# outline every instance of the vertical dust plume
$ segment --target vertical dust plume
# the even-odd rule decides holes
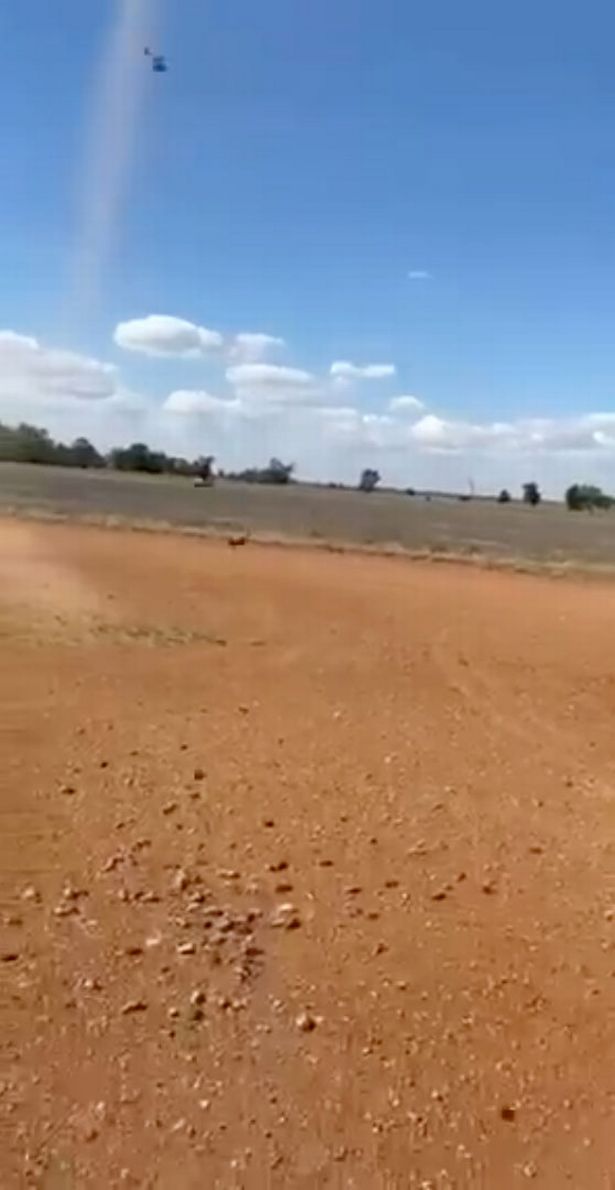
[[[145,90],[151,79],[148,60],[144,58],[144,47],[155,41],[160,0],[115,0],[115,12],[102,55],[94,88],[91,109],[86,124],[86,140],[80,189],[79,226],[72,282],[72,314],[80,319],[94,311],[104,283],[105,273],[119,244],[122,211],[129,184],[132,162]]]

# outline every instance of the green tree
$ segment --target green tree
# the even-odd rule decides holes
[[[595,485],[573,484],[566,491],[565,498],[568,509],[574,511],[592,511],[596,509],[604,510],[613,506],[613,499]]]
[[[537,506],[540,504],[542,497],[538,484],[532,481],[523,484],[523,502],[533,507]]]
[[[78,437],[73,442],[67,451],[69,461],[71,465],[82,468],[96,468],[104,466],[104,460],[97,450],[87,438],[83,437]]]
[[[360,491],[370,493],[374,491],[380,482],[381,478],[380,473],[375,469],[367,468],[362,471],[359,481],[358,487]]]

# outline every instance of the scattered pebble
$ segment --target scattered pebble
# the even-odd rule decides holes
[[[164,815],[169,815],[176,811],[178,807],[178,803],[175,801],[171,801],[162,806],[162,811]]]
[[[301,927],[301,920],[297,909],[291,902],[284,902],[277,906],[272,913],[269,920],[270,924],[273,928],[279,928],[289,930],[293,930]]]
[[[189,886],[189,877],[185,869],[179,868],[174,877],[172,884],[174,891],[179,892],[184,891]]]
[[[103,865],[101,871],[104,873],[108,873],[116,869],[124,860],[124,855],[118,852],[107,859]]]
[[[196,781],[202,781],[205,776],[204,770],[200,767],[195,767],[193,774],[193,779]]]
[[[295,1019],[295,1024],[298,1029],[303,1032],[312,1032],[316,1027],[317,1023],[314,1017],[307,1011],[301,1011]]]
[[[196,947],[195,943],[191,941],[188,941],[177,946],[177,950],[178,954],[186,956],[190,955],[194,955],[196,952]]]
[[[146,1010],[148,1006],[146,1001],[143,999],[134,999],[128,1001],[121,1007],[121,1015],[128,1015],[138,1013]]]

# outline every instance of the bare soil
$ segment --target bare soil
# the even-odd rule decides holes
[[[615,1186],[615,742],[615,602],[612,586],[338,555],[67,526],[0,521],[0,1047],[0,1186],[12,1187],[310,1188],[507,1190],[533,1184],[547,1190],[606,1190]]]

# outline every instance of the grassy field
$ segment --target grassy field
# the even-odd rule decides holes
[[[587,566],[615,566],[615,514],[578,515],[552,503],[533,509],[516,503],[507,507],[484,501],[461,502],[410,498],[402,494],[383,492],[370,495],[301,485],[279,488],[220,483],[211,489],[197,489],[186,479],[138,476],[109,472],[92,472],[0,463],[0,513],[41,513],[72,518],[117,518],[138,522],[149,521],[206,531],[231,532],[243,531],[271,538],[298,539],[374,547],[397,546],[409,551],[428,551],[434,554],[482,555],[488,558],[557,564],[571,562]]]

